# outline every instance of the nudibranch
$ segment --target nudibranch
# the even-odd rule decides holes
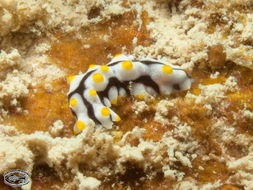
[[[118,114],[109,108],[117,103],[117,97],[120,96],[129,95],[131,90],[131,95],[135,96],[139,99],[143,99],[145,94],[149,94],[153,96],[160,94],[168,95],[176,91],[181,91],[189,89],[191,85],[191,80],[187,73],[179,67],[159,60],[151,59],[134,60],[133,58],[121,54],[115,56],[107,65],[91,65],[86,73],[74,76],[69,76],[68,81],[70,85],[68,96],[70,109],[77,119],[74,128],[74,134],[77,134],[84,130],[92,119],[96,124],[100,124],[106,128],[111,128],[114,122],[118,122],[121,120]],[[131,89],[128,88],[131,82]]]

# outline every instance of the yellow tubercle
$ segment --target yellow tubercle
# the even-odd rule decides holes
[[[122,68],[126,70],[131,70],[133,67],[133,63],[130,61],[123,61],[122,64]]]
[[[173,70],[173,68],[171,66],[167,65],[163,65],[162,67],[162,71],[167,74],[172,74]]]
[[[77,76],[75,75],[71,75],[70,77],[69,75],[67,79],[69,84],[70,84],[72,80]]]
[[[96,96],[97,94],[96,90],[92,89],[93,90],[89,90],[89,95],[92,96]]]
[[[111,103],[113,105],[117,105],[117,98],[116,98],[112,100]]]
[[[114,121],[117,122],[121,121],[121,117],[120,119],[119,115],[117,115]]]
[[[95,73],[92,78],[93,78],[93,81],[96,82],[103,82],[104,80],[104,79],[103,75],[99,73]]]
[[[77,100],[74,98],[73,97],[70,101],[70,103],[71,107],[75,107],[77,104]]]
[[[124,54],[117,54],[113,57],[115,58],[123,55]]]
[[[85,123],[79,120],[78,120],[76,124],[77,129],[81,131],[85,129]]]
[[[135,97],[137,97],[137,99],[142,100],[144,99],[144,94],[139,94]]]
[[[89,65],[88,69],[90,69],[96,67],[98,65],[92,64],[90,65]]]
[[[110,111],[107,107],[103,107],[101,110],[101,112],[102,116],[107,117],[110,115]]]
[[[109,68],[107,65],[103,65],[100,67],[101,71],[106,72],[110,69]]]

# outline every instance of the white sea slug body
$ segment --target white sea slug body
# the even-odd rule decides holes
[[[93,120],[96,124],[100,124],[105,127],[108,128],[112,127],[113,123],[120,121],[120,117],[112,110],[110,108],[112,104],[117,104],[117,97],[120,95],[130,95],[129,85],[131,81],[132,94],[141,99],[145,93],[153,95],[161,94],[168,95],[175,91],[181,91],[189,89],[191,85],[191,80],[185,71],[176,66],[160,61],[152,59],[134,60],[132,58],[122,55],[117,55],[106,65],[97,66],[95,65],[91,65],[87,72],[83,74],[75,76],[71,76],[67,79],[71,86],[68,93],[69,105],[73,114],[77,117],[77,121],[74,127],[74,133],[77,134],[84,130],[87,124]]]

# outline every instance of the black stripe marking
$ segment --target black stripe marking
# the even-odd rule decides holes
[[[135,80],[132,81],[136,83],[140,83],[145,84],[143,85],[153,88],[159,95],[160,91],[159,86],[152,80],[150,76],[147,75],[143,76],[142,76]]]
[[[84,82],[94,71],[95,73],[95,70],[88,72],[82,79],[80,82],[78,87],[72,92],[68,95],[69,101],[71,97],[71,96],[76,93],[78,93],[81,97],[83,101],[83,102],[86,106],[88,115],[95,123],[101,124],[101,123],[95,116],[93,108],[91,104],[84,98],[83,93],[86,89]]]

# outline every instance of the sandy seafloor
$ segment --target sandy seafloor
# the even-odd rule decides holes
[[[143,179],[153,179],[162,173],[163,178],[171,181],[170,188],[179,190],[194,189],[214,189],[226,184],[234,184],[247,190],[253,190],[253,150],[252,125],[246,130],[238,131],[236,121],[246,119],[248,123],[253,124],[253,115],[252,104],[251,95],[247,105],[233,112],[233,123],[225,116],[218,116],[216,110],[225,110],[228,106],[224,100],[228,93],[234,93],[248,86],[252,86],[252,80],[243,87],[239,86],[236,76],[232,75],[224,79],[222,83],[198,86],[201,92],[196,95],[190,91],[185,95],[185,102],[192,102],[205,108],[206,117],[210,117],[213,123],[209,126],[213,134],[214,141],[220,146],[220,154],[216,155],[212,150],[203,150],[201,142],[192,135],[191,124],[183,121],[177,116],[168,118],[169,107],[174,106],[177,98],[170,100],[166,99],[159,101],[154,119],[157,123],[170,124],[174,126],[173,134],[182,139],[180,141],[169,132],[165,132],[161,139],[157,141],[143,139],[144,129],[137,126],[132,130],[124,134],[120,141],[116,142],[110,133],[99,130],[94,131],[92,126],[80,135],[68,138],[57,135],[65,128],[60,114],[51,126],[50,131],[39,131],[29,134],[23,132],[14,124],[6,123],[7,118],[13,117],[13,113],[31,114],[23,106],[22,100],[27,98],[32,89],[36,89],[43,82],[50,93],[52,81],[68,77],[68,72],[57,65],[49,61],[49,53],[58,33],[80,40],[86,49],[90,48],[86,38],[82,35],[82,31],[88,28],[92,34],[92,27],[105,21],[112,22],[114,18],[130,12],[136,15],[134,23],[140,30],[143,24],[142,18],[143,10],[148,14],[149,22],[146,27],[151,39],[148,47],[138,43],[137,37],[131,41],[132,49],[128,50],[122,43],[120,48],[122,53],[130,54],[137,58],[143,58],[148,57],[160,59],[181,66],[191,75],[196,67],[200,69],[210,68],[211,78],[217,78],[228,61],[241,68],[245,68],[250,72],[253,68],[253,0],[199,0],[195,1],[185,0],[180,1],[174,0],[130,0],[122,2],[117,0],[0,0],[0,151],[0,175],[16,167],[31,173],[38,164],[43,163],[54,169],[55,173],[62,181],[61,185],[54,185],[55,189],[69,189],[73,187],[80,189],[94,189],[103,188],[104,181],[109,177],[125,174],[127,167],[125,163],[137,165],[143,172]],[[193,160],[200,157],[205,161],[214,160],[223,164],[229,174],[227,178],[218,177],[213,181],[199,181],[192,175],[186,175],[185,171],[174,166],[179,163],[189,170],[194,171]],[[221,51],[223,56],[222,60],[210,60],[210,47],[218,47],[217,51]],[[242,152],[231,155],[227,153],[228,145],[239,147]],[[135,113],[142,112],[145,108],[146,102],[135,102],[138,108]],[[137,146],[129,144],[129,138],[140,140]],[[91,17],[89,11],[99,9],[99,13]],[[110,34],[100,39],[106,43],[111,38]],[[32,188],[32,183],[28,183],[23,189],[28,189]],[[111,58],[114,52],[109,51],[107,59]],[[86,172],[82,170],[82,165],[88,165]],[[200,164],[198,170],[205,170]]]

